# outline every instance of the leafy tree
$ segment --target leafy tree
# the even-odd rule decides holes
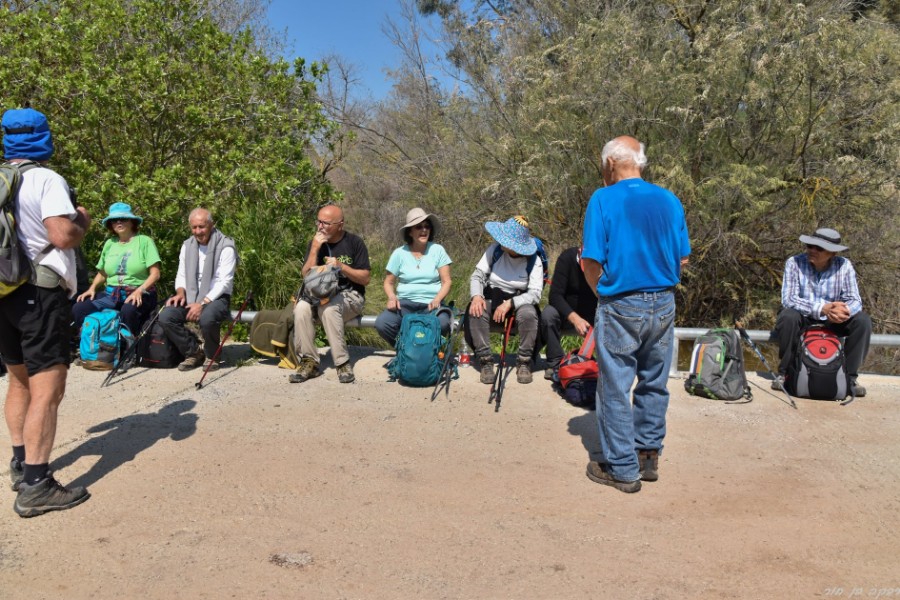
[[[310,236],[312,207],[333,195],[322,171],[312,161],[311,143],[315,140],[326,150],[335,126],[323,116],[314,89],[325,68],[299,59],[293,64],[268,58],[247,28],[226,33],[210,12],[211,2],[179,2],[172,0],[97,0],[90,2],[61,0],[0,8],[0,50],[8,59],[0,69],[5,84],[0,93],[3,107],[31,105],[48,114],[56,141],[55,167],[78,189],[80,201],[96,216],[102,216],[111,202],[127,201],[145,218],[145,229],[157,242],[163,258],[164,280],[173,280],[179,245],[188,234],[187,216],[192,206],[210,207],[222,231],[235,237],[242,260],[238,289],[253,289],[263,303],[280,306],[296,285],[302,249],[291,240]],[[85,245],[90,261],[104,234],[98,225]]]

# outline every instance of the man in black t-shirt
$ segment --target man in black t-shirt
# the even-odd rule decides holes
[[[349,354],[344,336],[344,323],[362,314],[365,300],[365,287],[370,281],[370,266],[367,248],[361,238],[344,230],[344,216],[341,208],[334,205],[327,205],[319,210],[316,221],[317,232],[308,247],[302,271],[304,278],[315,268],[322,265],[331,265],[340,268],[338,290],[332,297],[313,302],[299,298],[294,308],[294,343],[300,362],[295,373],[290,375],[289,382],[300,383],[319,375],[319,357],[315,342],[315,328],[314,317],[318,316],[322,324],[331,349],[332,358],[337,369],[339,381],[343,383],[353,382],[355,378],[349,360]]]
[[[597,306],[597,299],[586,280],[580,264],[580,248],[572,247],[562,252],[557,260],[550,289],[548,306],[542,310],[540,317],[541,336],[546,343],[546,357],[547,367],[544,374],[545,379],[552,379],[554,369],[558,367],[563,355],[560,337],[564,321],[570,323],[578,335],[583,337],[593,324]]]

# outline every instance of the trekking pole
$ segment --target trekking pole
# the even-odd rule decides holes
[[[503,342],[501,349],[500,359],[498,369],[493,381],[488,403],[494,402],[495,406],[495,412],[499,411],[504,385],[509,373],[505,368],[506,350],[514,319],[514,316],[507,316]],[[504,375],[505,369],[507,373]]]
[[[770,374],[771,374],[776,381],[778,376],[770,367],[766,359],[756,344],[752,340],[743,327],[735,320],[735,327],[738,331],[741,337],[750,347],[755,353]],[[794,400],[786,390],[782,380],[781,390],[787,398],[789,405],[796,409],[798,408]]]
[[[450,383],[454,378],[458,378],[458,370],[455,375],[451,374],[454,359],[455,349],[455,341],[462,329],[464,316],[461,316],[457,325],[455,311],[451,310],[451,328],[445,349],[444,361],[441,372],[431,396],[432,403],[442,390],[446,392],[445,396],[449,396],[449,389]]]
[[[195,386],[198,390],[202,388],[202,384],[211,366],[218,358],[225,343],[231,334],[236,323],[240,318],[243,311],[252,298],[252,291],[248,291],[246,296],[236,315],[230,324],[229,328],[213,356],[208,362],[201,377],[200,381],[195,384]]]
[[[109,384],[112,379],[119,373],[123,366],[128,364],[129,361],[133,359],[133,355],[137,354],[138,343],[149,331],[157,321],[161,312],[165,305],[158,308],[152,318],[145,323],[140,332],[137,338],[133,341],[132,345],[128,348],[101,384],[101,388]]]

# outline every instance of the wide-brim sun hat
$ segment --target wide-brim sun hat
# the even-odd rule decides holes
[[[799,236],[799,241],[805,244],[820,247],[829,252],[841,252],[847,250],[847,246],[841,244],[842,239],[840,234],[835,230],[828,228],[818,228],[812,236],[804,235]]]
[[[433,230],[436,236],[439,228],[439,223],[435,215],[431,213],[427,213],[424,209],[417,207],[407,212],[406,219],[406,223],[400,228],[402,233],[407,229],[412,227],[426,220],[430,221]]]
[[[484,227],[497,243],[499,243],[502,247],[507,248],[520,255],[527,256],[534,254],[537,250],[537,246],[527,227],[523,225],[515,218],[511,218],[504,222],[487,222]]]
[[[115,219],[126,219],[135,221],[139,224],[143,223],[143,218],[134,214],[130,205],[122,202],[117,202],[110,205],[109,214],[102,221],[103,226],[107,226],[108,221]]]

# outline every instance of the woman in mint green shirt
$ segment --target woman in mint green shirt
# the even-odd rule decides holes
[[[388,299],[386,308],[376,319],[375,327],[381,337],[393,346],[396,342],[404,315],[412,313],[428,313],[440,307],[451,289],[450,265],[452,261],[443,247],[433,242],[438,226],[437,218],[420,208],[414,208],[408,212],[405,226],[401,228],[406,244],[394,250],[387,264],[384,289]],[[444,335],[449,331],[451,315],[442,311],[438,315]]]
[[[136,336],[145,321],[156,308],[158,299],[155,285],[160,277],[160,257],[155,244],[151,238],[138,232],[143,219],[133,213],[129,204],[118,202],[110,206],[109,215],[101,221],[116,237],[106,240],[96,267],[98,272],[87,291],[77,297],[77,301],[73,308],[73,315],[76,327],[79,331],[87,315],[108,308],[119,310],[121,320]]]

